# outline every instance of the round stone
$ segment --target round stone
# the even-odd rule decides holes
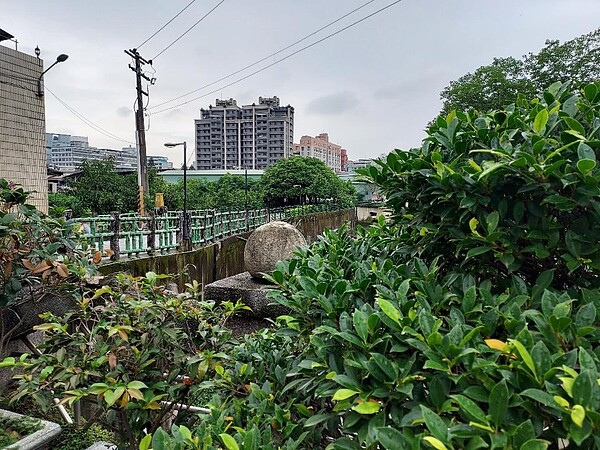
[[[291,258],[296,247],[303,247],[307,245],[307,241],[299,230],[295,227],[285,222],[280,221],[276,221],[265,224],[259,227],[251,234],[246,243],[244,253],[244,261],[246,270],[255,278],[262,278],[262,273],[271,273],[275,268],[276,262]]]

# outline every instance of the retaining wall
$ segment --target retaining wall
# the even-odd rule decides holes
[[[126,272],[134,276],[141,276],[148,272],[182,275],[187,272],[189,279],[201,282],[203,287],[207,284],[245,271],[243,259],[245,243],[250,233],[245,233],[230,237],[213,244],[190,251],[136,259],[128,259],[100,266],[100,272],[105,275],[118,272]],[[295,218],[288,220],[302,232],[309,243],[314,241],[326,229],[336,229],[347,223],[353,228],[356,223],[356,209],[351,209],[317,213]],[[188,277],[180,276],[176,280],[181,290]]]

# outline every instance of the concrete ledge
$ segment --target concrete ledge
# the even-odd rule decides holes
[[[241,299],[243,303],[251,308],[253,316],[261,318],[273,318],[287,313],[286,309],[279,305],[270,305],[271,301],[267,296],[268,291],[274,288],[274,286],[254,279],[247,271],[209,284],[204,288],[204,300],[214,300],[217,304],[226,301],[230,301],[234,303]]]
[[[61,428],[58,424],[44,420],[40,420],[42,427],[41,429],[27,436],[8,447],[8,449],[29,450],[33,450],[49,448],[47,445],[51,440],[60,434]],[[0,416],[16,419],[20,419],[24,417],[24,415],[0,409]]]

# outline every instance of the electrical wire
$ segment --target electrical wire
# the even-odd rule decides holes
[[[45,91],[49,92],[52,96],[58,100],[63,106],[84,123],[92,128],[96,131],[111,139],[119,141],[130,144],[133,144],[133,142],[121,138],[109,132],[96,124],[81,114],[71,107],[61,99],[55,94],[46,86]]]
[[[289,49],[315,35],[363,8],[374,2],[376,0],[371,0],[358,7],[329,23],[316,30],[302,38],[287,46],[265,57],[240,69],[213,82],[179,96],[153,106],[152,108],[157,108],[164,105],[205,89],[238,74],[267,60]]]
[[[397,0],[364,17],[330,34],[272,63],[245,76],[233,81],[226,85],[202,95],[176,105],[162,109],[153,113],[154,115],[162,113],[190,103],[196,100],[206,97],[247,79],[272,67],[326,40],[356,25],[393,6],[401,2],[403,0]]]
[[[193,0],[178,13],[160,28],[153,34],[138,46],[137,49],[141,48],[143,45],[149,41],[161,31],[166,27],[174,20],[185,11],[188,7],[192,5],[196,0]]]
[[[222,4],[226,0],[221,0],[220,2],[194,24],[176,39],[172,42],[165,48],[155,56],[151,59],[154,60],[166,51],[182,38],[190,31],[195,27],[207,17]]]

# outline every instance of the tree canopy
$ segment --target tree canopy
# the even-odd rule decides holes
[[[136,173],[120,173],[115,168],[113,159],[99,161],[86,161],[80,166],[81,174],[78,179],[68,182],[68,191],[49,195],[50,206],[58,210],[71,209],[75,217],[83,217],[102,214],[107,214],[113,211],[127,212],[136,211],[137,207],[137,194],[138,190],[137,177]],[[149,198],[153,198],[156,192],[163,192],[166,184],[162,177],[158,176],[156,169],[150,168],[148,172],[150,189]]]
[[[298,204],[306,200],[314,202],[320,199],[330,199],[343,203],[353,202],[355,195],[355,189],[350,183],[342,181],[327,165],[317,158],[295,156],[282,159],[264,171],[261,183],[263,187],[265,201],[269,204],[274,205]]]
[[[578,85],[586,84],[600,79],[600,29],[592,32],[562,43],[557,40],[547,40],[544,47],[537,53],[530,53],[518,59],[512,57],[502,58],[495,58],[491,64],[480,67],[472,73],[468,73],[450,83],[440,94],[443,101],[442,115],[446,115],[453,110],[467,110],[471,108],[481,111],[501,108],[515,101],[519,93],[530,99],[537,93],[542,92],[553,83],[571,81]]]

